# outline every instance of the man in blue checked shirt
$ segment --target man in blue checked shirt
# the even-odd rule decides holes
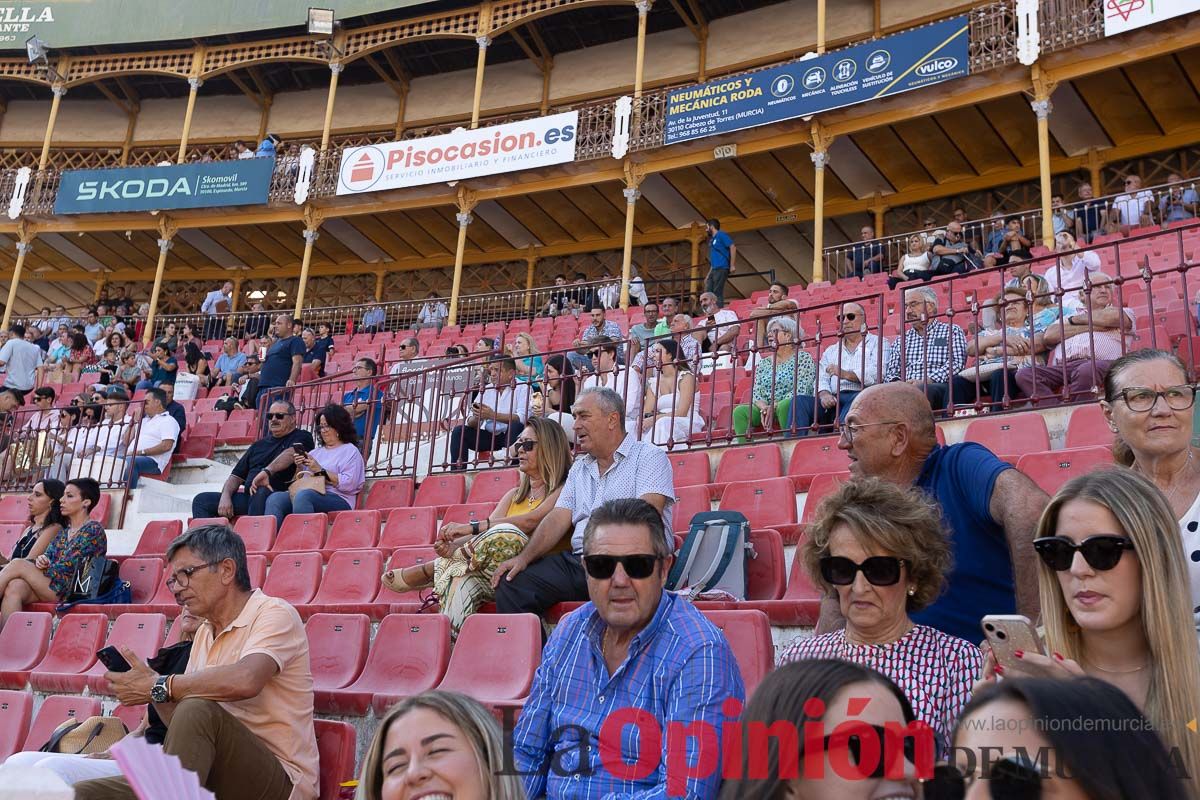
[[[634,498],[608,501],[593,511],[584,534],[583,557],[590,602],[564,618],[550,638],[513,736],[516,767],[522,773],[528,797],[624,800],[676,797],[703,800],[717,796],[721,778],[721,725],[727,719],[722,707],[727,699],[744,700],[745,692],[739,668],[725,636],[686,600],[663,589],[672,561],[660,513],[646,501]],[[608,768],[615,765],[654,768],[642,778],[630,777],[635,770]],[[706,736],[696,733],[707,725]]]

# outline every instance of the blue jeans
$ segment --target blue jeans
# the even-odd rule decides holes
[[[152,475],[158,475],[162,472],[154,459],[148,456],[136,456],[131,460],[129,475],[129,489],[136,489],[141,474]]]
[[[833,408],[826,409],[819,401],[808,395],[798,395],[793,398],[790,415],[789,428],[795,431],[798,436],[807,436],[814,421],[814,411],[817,424],[826,428],[817,433],[827,433],[835,420],[835,408],[837,422],[843,422],[853,400],[860,393],[857,391],[839,391],[838,396],[838,404]]]
[[[295,500],[290,497],[288,492],[272,492],[267,499],[265,506],[265,513],[276,518],[279,530],[283,526],[286,515],[293,513],[311,513],[352,510],[350,504],[341,497],[331,493],[321,494],[309,488],[297,493]]]

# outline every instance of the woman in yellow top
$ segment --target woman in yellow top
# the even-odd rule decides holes
[[[536,527],[555,505],[572,463],[572,454],[563,428],[552,419],[531,416],[514,445],[521,475],[519,485],[500,498],[493,516],[481,522],[444,524],[440,530],[434,545],[439,557],[432,562],[385,572],[382,577],[383,585],[401,593],[432,586],[442,612],[448,616],[455,636],[467,617],[495,597],[491,579],[496,567],[519,553]]]

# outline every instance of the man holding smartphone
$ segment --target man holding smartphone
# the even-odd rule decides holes
[[[456,426],[451,432],[450,457],[452,470],[465,471],[468,451],[501,450],[517,439],[523,429],[529,412],[530,402],[529,384],[516,381],[516,367],[513,357],[506,356],[492,359],[488,366],[489,384],[471,406],[471,412],[464,424]]]

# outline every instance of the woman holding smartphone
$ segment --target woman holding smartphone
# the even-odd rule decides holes
[[[316,439],[322,443],[309,454],[298,448],[285,450],[254,479],[254,484],[268,489],[270,474],[295,464],[298,478],[308,475],[324,479],[324,489],[306,488],[296,492],[294,499],[289,492],[273,492],[265,503],[265,513],[276,517],[280,528],[289,513],[310,513],[352,510],[365,481],[365,462],[359,447],[359,438],[350,414],[343,406],[330,404],[324,407],[316,416]]]
[[[1188,774],[1200,781],[1200,740],[1185,726],[1200,714],[1200,658],[1193,624],[1187,569],[1174,515],[1164,496],[1147,479],[1129,469],[1104,469],[1073,479],[1062,487],[1043,512],[1033,544],[1039,559],[1039,593],[1048,655],[1017,651],[1009,664],[998,664],[990,652],[985,662],[984,678],[1034,676],[1060,678],[1091,676],[1119,687],[1146,714],[1169,748],[1176,748]],[[1190,795],[1200,797],[1197,782],[1190,782]]]

